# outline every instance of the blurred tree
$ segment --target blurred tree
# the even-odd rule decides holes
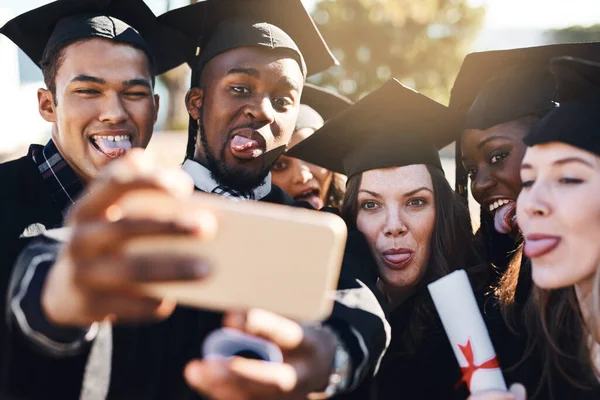
[[[185,64],[160,75],[158,78],[165,87],[168,94],[168,104],[162,103],[162,107],[167,107],[167,114],[165,120],[165,130],[187,130],[188,126],[188,115],[184,101],[185,95],[190,85],[190,68]],[[165,0],[165,11],[171,10],[172,5],[171,0]],[[189,0],[190,4],[198,2],[198,0]]]
[[[468,4],[469,0],[320,0],[316,5],[313,16],[323,35],[342,64],[310,79],[314,83],[335,88],[352,99],[356,100],[373,90],[392,77],[446,105],[450,89],[464,57],[469,52],[471,45],[482,25],[484,13],[483,6],[475,7]]]
[[[562,29],[558,29],[547,31],[545,34],[550,43],[566,43],[577,42],[600,41],[600,24],[596,24],[588,27],[578,26],[574,26]]]

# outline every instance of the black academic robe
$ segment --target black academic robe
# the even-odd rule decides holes
[[[56,206],[34,162],[29,155],[19,159],[0,164],[0,185],[2,189],[0,197],[0,351],[0,357],[5,357],[10,349],[6,347],[5,303],[8,285],[12,269],[18,255],[27,241],[26,237],[39,234],[43,228],[51,229],[61,226],[63,219],[60,209]]]
[[[186,384],[183,377],[184,366],[192,359],[200,357],[203,339],[211,332],[221,326],[222,314],[178,306],[173,315],[163,322],[146,325],[118,325],[113,328],[113,350],[110,388],[108,398],[112,400],[151,399],[200,399]],[[79,398],[84,367],[90,348],[83,349],[80,354],[60,359],[39,350],[15,330],[12,336],[13,352],[4,369],[5,379],[4,390],[14,398],[23,399],[58,398],[65,400]],[[379,358],[385,348],[388,339],[385,320],[380,302],[372,293],[376,291],[372,265],[364,265],[361,257],[350,255],[344,258],[339,285],[340,289],[363,289],[361,282],[371,287],[370,296],[355,298],[356,303],[352,308],[336,302],[329,324],[341,327],[342,337],[354,334],[342,328],[349,322],[362,336],[368,351],[367,366],[365,375],[372,374]],[[62,244],[44,237],[27,248],[16,265],[12,283],[20,282],[26,266],[33,255],[42,252],[57,253]],[[263,201],[281,204],[293,205],[293,200],[279,188],[274,186],[271,192]],[[358,344],[348,349],[353,360],[360,359],[361,349]]]

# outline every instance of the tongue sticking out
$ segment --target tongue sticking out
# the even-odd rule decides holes
[[[515,201],[512,201],[496,210],[494,217],[494,226],[497,232],[504,234],[508,234],[513,230],[514,224],[514,220],[516,205]]]
[[[97,137],[99,138],[95,138],[94,142],[99,150],[107,156],[111,158],[118,158],[124,156],[132,147],[131,143],[129,139],[122,139],[119,141],[114,141],[107,139]]]
[[[236,154],[245,158],[255,158],[260,156],[263,152],[261,146],[258,141],[239,135],[237,135],[232,138],[230,145],[232,151]]]

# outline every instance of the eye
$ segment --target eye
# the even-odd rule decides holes
[[[500,152],[502,153],[495,154],[491,156],[490,160],[490,164],[495,164],[501,161],[508,156],[509,153],[507,152]]]
[[[231,89],[234,93],[239,94],[249,94],[250,92],[248,88],[247,87],[239,86],[232,86]]]
[[[286,161],[282,160],[279,160],[275,162],[275,163],[272,167],[272,171],[279,172],[280,172],[286,169],[288,165]]]
[[[147,92],[126,92],[125,95],[129,97],[139,98],[146,97],[149,95]]]
[[[523,180],[521,184],[521,188],[523,189],[530,188],[536,182],[533,180]]]
[[[378,208],[379,205],[374,201],[369,200],[361,203],[360,208],[364,209],[365,210],[370,211],[375,209]]]
[[[583,183],[583,181],[582,179],[574,178],[564,177],[559,180],[559,182],[562,184],[572,185],[575,184],[579,184]]]
[[[279,107],[282,108],[287,107],[287,106],[292,104],[292,102],[287,98],[276,98],[272,101]]]
[[[410,199],[407,204],[408,206],[413,207],[421,207],[428,203],[427,202],[425,199],[421,198],[413,198],[415,199]]]
[[[92,95],[98,94],[101,93],[97,90],[93,89],[77,89],[75,92],[79,94]]]

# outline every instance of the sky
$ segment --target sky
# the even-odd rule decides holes
[[[487,14],[484,29],[513,28],[536,28],[541,29],[558,28],[573,25],[588,25],[600,23],[600,0],[468,0],[472,3],[477,5],[485,3],[487,8]],[[16,15],[38,6],[50,2],[46,0],[0,0],[0,8],[8,8]],[[146,0],[156,13],[160,13],[164,11],[165,0]],[[178,6],[186,4],[186,0],[170,0],[173,5]],[[312,7],[317,0],[302,0],[308,7]]]

